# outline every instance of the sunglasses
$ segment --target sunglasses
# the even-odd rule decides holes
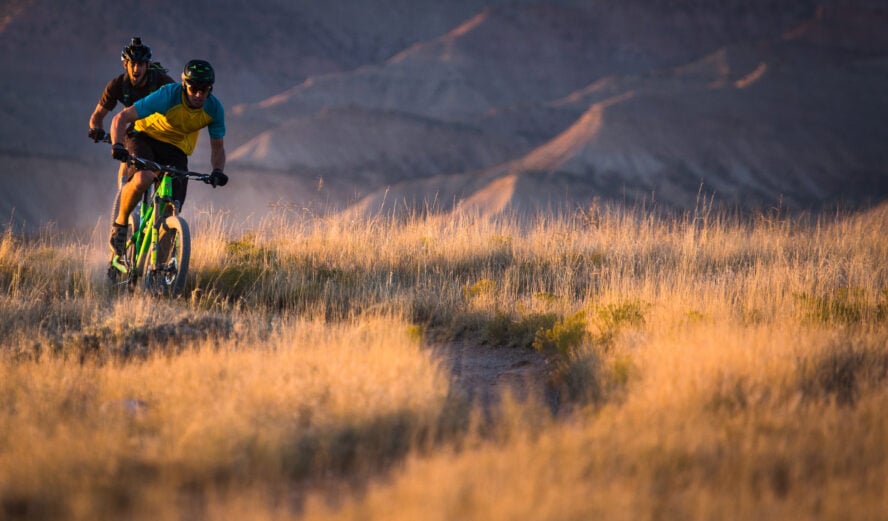
[[[212,86],[195,86],[190,84],[186,82],[186,86],[189,93],[193,95],[193,94],[202,93],[207,94],[212,90]]]

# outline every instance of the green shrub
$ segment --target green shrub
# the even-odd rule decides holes
[[[487,295],[491,295],[496,291],[497,283],[491,279],[483,278],[474,283],[475,284],[468,285],[464,288],[463,293],[466,299],[469,300]]]
[[[237,263],[248,264],[268,264],[277,265],[277,254],[274,250],[257,245],[257,238],[252,234],[248,233],[237,239],[228,241],[225,246],[226,253],[229,260]]]
[[[556,324],[557,316],[552,313],[535,313],[522,316],[516,319],[506,313],[497,313],[486,325],[483,336],[484,341],[491,345],[505,347],[528,347],[535,346],[535,340],[539,331],[551,328]]]
[[[884,321],[888,316],[888,290],[883,290],[881,301],[874,304],[870,303],[867,293],[863,288],[847,288],[843,287],[830,294],[820,296],[803,293],[794,295],[801,308],[804,319],[811,322],[826,324],[857,324],[872,319]]]
[[[197,286],[211,291],[227,299],[236,299],[248,295],[253,288],[262,281],[266,273],[262,266],[254,263],[236,263],[218,267],[208,267],[197,273]]]
[[[562,404],[571,403],[584,404],[599,403],[604,399],[605,384],[602,372],[602,362],[599,354],[595,351],[588,350],[582,353],[576,353],[568,359],[564,359],[554,365],[549,377],[550,385],[559,393],[559,400]]]
[[[567,359],[571,357],[576,351],[589,337],[587,329],[585,313],[581,311],[571,316],[556,321],[551,327],[537,330],[533,342],[533,347],[537,350],[546,354],[552,354]]]
[[[644,314],[645,305],[637,301],[629,301],[620,303],[614,303],[597,306],[594,311],[595,323],[600,333],[594,339],[595,343],[601,346],[606,350],[611,347],[620,331],[627,326],[637,326],[643,324],[645,319]]]

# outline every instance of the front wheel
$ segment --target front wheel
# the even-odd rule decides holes
[[[144,272],[144,286],[149,291],[170,296],[178,295],[184,287],[190,259],[190,233],[187,223],[183,218],[176,216],[167,216],[161,225],[157,242],[157,261],[155,265],[146,266]]]

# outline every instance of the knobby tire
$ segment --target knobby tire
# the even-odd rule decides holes
[[[138,265],[144,277],[144,286],[148,291],[169,296],[176,296],[184,289],[190,258],[190,232],[187,223],[183,218],[176,216],[168,216],[164,220],[159,231],[160,235],[157,245],[157,263],[155,267],[148,266],[147,254],[140,259]]]

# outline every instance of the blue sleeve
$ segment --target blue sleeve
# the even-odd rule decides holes
[[[208,127],[209,136],[213,139],[220,139],[224,137],[226,131],[224,117],[224,109],[222,103],[214,96],[210,97],[207,102],[213,101],[205,109],[212,120]]]
[[[172,106],[180,102],[181,93],[177,91],[177,87],[181,89],[179,84],[174,83],[165,85],[147,96],[135,102],[133,106],[135,107],[137,114],[140,119],[155,113],[165,114]]]

